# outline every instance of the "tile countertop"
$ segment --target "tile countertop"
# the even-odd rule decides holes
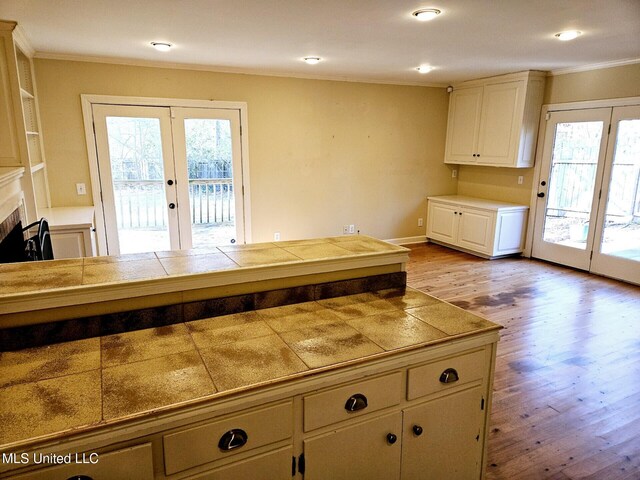
[[[0,354],[0,450],[57,438],[161,411],[166,411],[266,385],[278,383],[424,346],[501,328],[496,324],[419,291],[385,290],[211,318],[168,326],[64,343]]]
[[[243,282],[252,274],[259,279],[288,277],[295,273],[302,274],[334,271],[336,262],[352,262],[354,267],[391,263],[385,257],[396,256],[395,262],[407,262],[408,249],[366,236],[353,235],[318,239],[224,246],[207,250],[196,249],[135,254],[8,264],[0,264],[0,314],[28,310],[31,300],[38,299],[39,308],[50,308],[154,294]],[[308,271],[312,265],[316,265],[316,271]]]

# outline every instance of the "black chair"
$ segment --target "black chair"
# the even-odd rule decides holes
[[[36,226],[38,227],[35,235],[28,237],[25,241],[25,253],[28,261],[45,260],[53,260],[54,256],[51,241],[48,223],[45,218],[41,218],[41,219],[23,228],[23,233],[28,231]]]

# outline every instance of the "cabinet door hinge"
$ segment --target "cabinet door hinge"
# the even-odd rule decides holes
[[[304,475],[305,471],[305,457],[303,452],[299,457],[298,460],[298,472],[303,475]]]
[[[485,401],[484,397],[482,397],[481,402],[481,410],[484,410],[485,406]]]
[[[549,112],[547,112],[545,116],[545,120],[548,120],[546,121],[550,120],[551,116],[551,113]]]
[[[241,126],[240,124],[239,129],[240,136],[242,136],[243,132],[242,125]]]
[[[294,477],[296,473],[296,457],[294,456],[292,456],[292,468],[291,473],[292,471],[292,477]]]
[[[609,124],[608,129],[608,134],[612,133],[611,132],[611,124]]]
[[[593,249],[590,253],[590,260],[592,260],[593,256]]]
[[[601,198],[602,190],[599,191],[598,199],[600,200]]]

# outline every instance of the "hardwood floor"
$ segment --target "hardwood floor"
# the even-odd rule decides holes
[[[412,246],[408,271],[408,285],[486,317],[504,326],[498,347],[491,426],[488,449],[487,479],[640,479],[640,287],[533,260],[514,258],[489,261],[432,244]]]

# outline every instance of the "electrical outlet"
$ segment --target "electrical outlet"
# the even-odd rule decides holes
[[[349,224],[349,234],[355,234],[355,225],[351,224],[350,226]]]
[[[452,178],[456,178],[457,176],[457,170],[453,169],[455,170],[452,170]]]
[[[345,234],[345,235],[349,233],[349,225],[344,225],[343,228],[343,234]]]
[[[85,183],[77,183],[76,186],[77,195],[86,195],[86,187]]]
[[[523,184],[524,178],[523,176],[518,176],[518,183],[519,185]]]
[[[423,225],[423,218],[419,218],[418,221],[418,227],[422,227]]]
[[[280,232],[275,232],[274,235],[274,241],[280,241],[281,237]]]

